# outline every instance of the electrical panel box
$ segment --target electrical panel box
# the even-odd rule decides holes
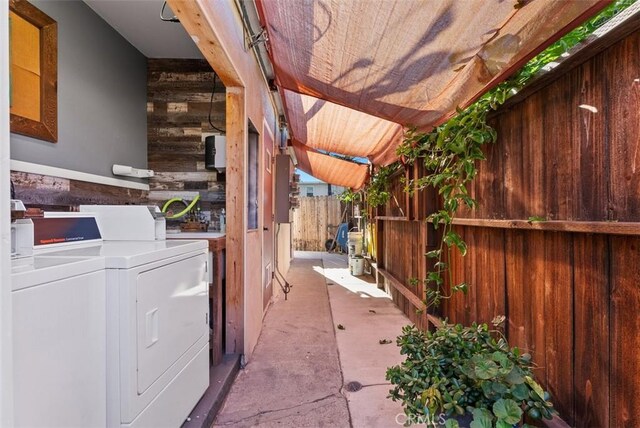
[[[277,154],[275,165],[276,171],[275,184],[276,188],[275,205],[275,223],[291,223],[291,209],[300,205],[297,198],[298,190],[296,194],[297,183],[294,184],[293,164],[289,155]]]

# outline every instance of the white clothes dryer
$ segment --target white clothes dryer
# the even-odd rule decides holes
[[[104,259],[106,268],[107,360],[107,427],[179,427],[202,396],[209,384],[209,361],[207,241],[159,241],[110,241],[45,252],[48,257],[88,257]]]

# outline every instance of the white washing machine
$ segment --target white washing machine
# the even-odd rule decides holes
[[[13,312],[14,421],[15,427],[100,427],[106,424],[106,282],[105,263],[104,258],[70,257],[36,257],[12,259],[12,275],[11,279]]]
[[[104,258],[106,267],[107,331],[107,427],[179,427],[202,396],[209,384],[209,362],[207,241],[160,241],[103,241],[100,245],[90,244],[62,250],[45,252],[48,257],[82,257]]]

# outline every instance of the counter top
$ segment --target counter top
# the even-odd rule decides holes
[[[175,233],[167,232],[166,239],[214,239],[225,238],[226,234],[218,232],[181,232]]]

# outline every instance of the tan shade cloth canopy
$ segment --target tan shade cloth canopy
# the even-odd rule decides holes
[[[391,149],[390,160],[395,157],[395,148],[402,138],[403,132],[403,127],[396,123],[313,97],[296,93],[288,90],[284,90],[284,101],[287,113],[290,134],[292,138],[310,147],[328,152],[337,153],[352,156],[371,158],[372,162],[377,164],[384,163],[385,156]]]
[[[257,0],[258,8],[268,33],[270,51],[278,83],[284,88],[339,104],[407,126],[414,125],[426,130],[445,121],[455,112],[456,106],[465,107],[490,87],[502,80],[543,48],[609,3],[601,0],[309,0]],[[324,124],[326,134],[336,125],[329,122]]]
[[[293,140],[292,144],[298,162],[297,167],[303,171],[325,182],[354,189],[359,189],[363,187],[368,175],[368,166],[344,160],[318,152],[310,148],[305,145]]]

